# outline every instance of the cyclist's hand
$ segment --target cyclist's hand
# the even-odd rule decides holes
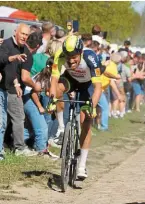
[[[96,108],[92,108],[94,109],[92,111],[86,110],[86,113],[90,116],[88,117],[95,118],[97,115]]]
[[[48,113],[52,114],[55,110],[56,112],[56,104],[52,103],[51,102],[47,108]]]

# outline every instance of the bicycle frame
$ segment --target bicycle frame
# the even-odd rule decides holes
[[[77,131],[76,134],[77,138],[78,137],[77,139],[79,140],[78,127],[75,127],[79,125],[76,123],[80,123],[79,122],[76,117],[77,115],[76,108],[77,110],[77,104],[80,103],[85,103],[85,101],[77,101],[78,96],[78,92],[77,91],[75,98],[77,99],[75,100],[60,100],[58,101],[64,102],[68,102],[70,103],[69,112],[69,121],[71,125],[71,139],[70,137],[71,142],[70,145],[73,145],[75,137],[75,130]],[[74,158],[74,151],[73,153],[74,148],[70,148],[72,151],[70,155],[71,158],[70,159]]]

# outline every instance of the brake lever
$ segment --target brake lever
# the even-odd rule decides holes
[[[46,108],[50,107],[48,106],[53,103],[53,101],[54,95],[51,95],[49,99],[49,101],[46,107]]]

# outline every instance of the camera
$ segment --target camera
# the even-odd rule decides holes
[[[73,28],[73,31],[74,33],[79,31],[79,24],[78,20],[68,20],[67,23],[67,30],[70,32]]]

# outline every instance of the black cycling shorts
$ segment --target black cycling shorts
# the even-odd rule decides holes
[[[94,88],[91,80],[87,82],[81,83],[76,80],[69,75],[67,71],[65,71],[63,75],[62,74],[59,80],[60,83],[63,83],[66,89],[66,93],[70,93],[74,91],[80,92],[79,93],[79,100],[86,101],[90,99],[91,98],[94,91]]]

